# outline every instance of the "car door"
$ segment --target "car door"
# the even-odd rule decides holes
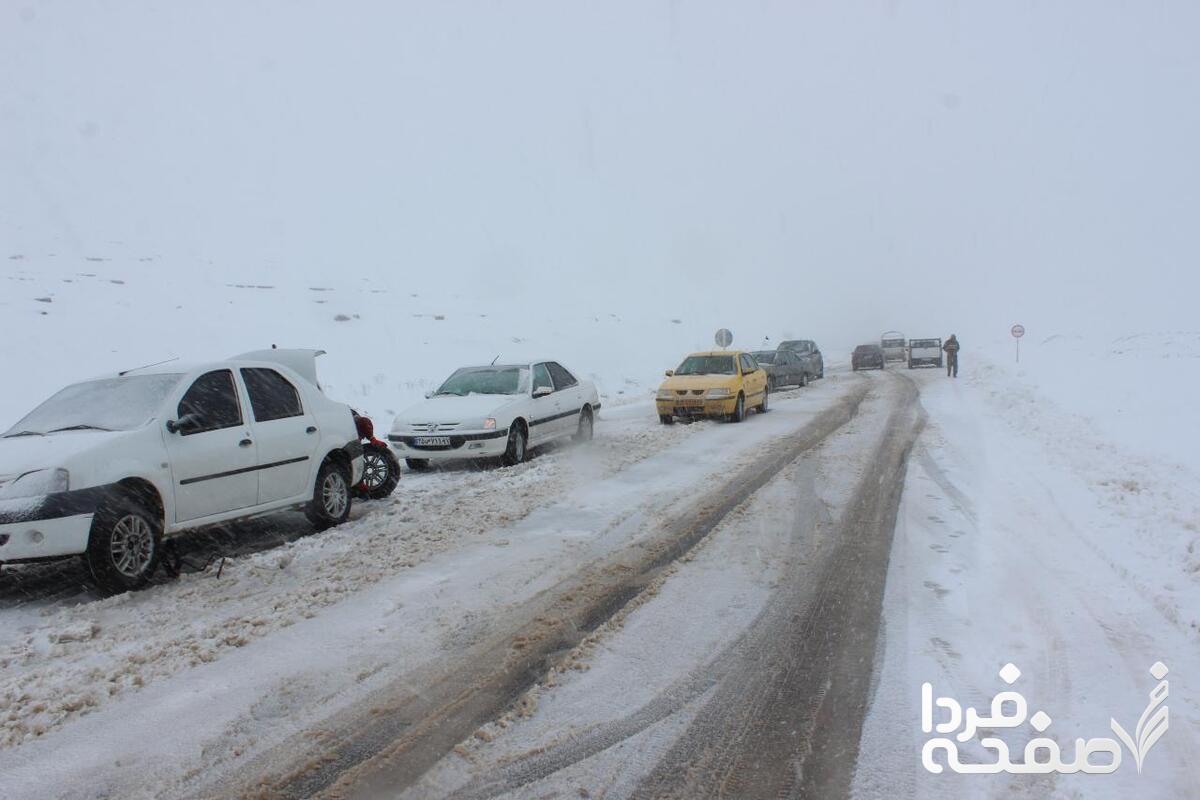
[[[775,355],[774,362],[776,369],[776,385],[780,387],[796,384],[798,381],[796,360],[790,352],[786,351],[777,351]]]
[[[175,522],[179,523],[254,506],[258,501],[257,450],[243,411],[243,401],[231,369],[209,371],[194,380],[178,401],[173,429],[166,434],[166,443],[175,499]]]
[[[312,459],[316,456],[315,449],[320,439],[314,419],[305,407],[299,389],[279,371],[265,367],[243,367],[240,374],[248,396],[253,417],[258,456],[258,486],[260,505],[309,494],[308,480],[313,470]]]
[[[543,442],[553,438],[561,428],[561,419],[556,416],[562,412],[561,395],[556,392],[550,372],[546,363],[542,362],[533,365],[531,378],[532,406],[530,422],[530,443]],[[550,393],[538,396],[539,391],[549,388]]]
[[[743,376],[743,387],[748,405],[758,403],[766,385],[766,374],[748,354],[743,353],[740,357],[740,363]]]
[[[556,362],[548,362],[547,366],[554,382],[556,394],[560,396],[559,407],[559,412],[560,417],[556,426],[556,433],[564,435],[577,433],[579,415],[585,401],[582,386],[573,374],[560,364]]]

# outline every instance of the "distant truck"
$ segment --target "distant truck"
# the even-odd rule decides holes
[[[930,338],[928,339],[914,339],[909,342],[908,365],[909,369],[921,366],[943,367],[942,339],[938,338]]]
[[[902,332],[896,331],[885,331],[881,336],[881,340],[880,344],[886,361],[905,361],[907,357],[906,341],[905,336]]]

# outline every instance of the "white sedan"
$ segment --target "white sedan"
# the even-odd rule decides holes
[[[395,452],[413,469],[420,470],[437,461],[499,457],[505,466],[523,462],[529,449],[562,437],[573,437],[578,441],[589,441],[593,435],[593,424],[602,406],[594,383],[579,379],[556,361],[533,361],[528,363],[466,367],[457,370],[425,401],[402,412],[396,418],[388,439]]]
[[[268,350],[189,368],[171,364],[73,384],[55,394],[0,437],[0,562],[17,562],[82,554],[98,586],[111,592],[137,588],[148,582],[161,558],[162,538],[186,529],[302,506],[319,529],[346,521],[351,505],[350,491],[362,473],[362,449],[350,407],[327,398],[316,383],[315,357],[322,351]]]

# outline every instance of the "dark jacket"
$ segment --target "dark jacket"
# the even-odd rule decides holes
[[[943,345],[943,350],[949,354],[953,355],[957,353],[960,346],[958,340],[952,336]]]

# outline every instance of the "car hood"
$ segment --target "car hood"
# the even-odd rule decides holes
[[[662,383],[660,388],[664,390],[690,390],[727,387],[734,387],[737,383],[737,376],[729,375],[689,375],[685,376],[673,376],[668,378]]]
[[[32,470],[70,466],[69,462],[76,455],[95,448],[104,447],[113,440],[126,434],[126,432],[90,431],[64,431],[43,436],[25,436],[0,439],[0,479],[6,479]]]
[[[428,399],[402,411],[396,418],[395,424],[422,423],[457,423],[477,421],[493,415],[501,409],[520,400],[525,395],[440,395]]]

